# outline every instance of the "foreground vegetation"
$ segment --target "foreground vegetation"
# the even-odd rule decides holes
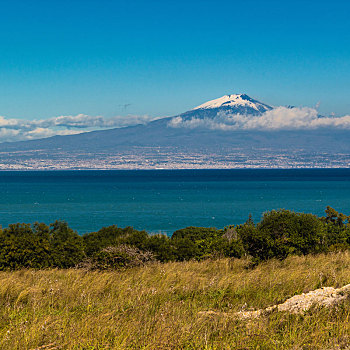
[[[130,227],[122,228],[115,226],[105,227],[98,231],[80,236],[64,222],[55,221],[50,227],[42,223],[28,224],[11,224],[8,228],[0,229],[0,270],[27,268],[69,268],[78,266],[93,269],[111,269],[142,265],[152,261],[166,262],[177,261],[199,260],[222,257],[250,257],[255,264],[273,258],[284,259],[291,255],[302,255],[350,249],[350,229],[349,218],[327,206],[325,217],[318,217],[311,214],[297,213],[282,209],[265,213],[260,222],[256,225],[250,217],[243,225],[225,227],[222,231],[215,228],[189,227],[174,232],[170,238],[165,235],[150,235],[144,231],[137,231]]]
[[[302,314],[291,314],[287,312],[276,312],[254,319],[243,320],[236,317],[236,312],[252,309],[260,309],[284,302],[288,297],[325,286],[339,287],[350,283],[350,218],[327,206],[325,217],[282,210],[267,212],[256,225],[250,217],[244,225],[228,226],[224,229],[189,227],[174,232],[172,236],[152,235],[131,228],[105,227],[98,231],[80,236],[65,223],[57,221],[50,226],[41,223],[29,224],[14,224],[0,230],[0,349],[267,349],[350,349],[350,299],[344,299],[334,308],[315,306]]]
[[[245,321],[226,316],[237,311],[252,308],[262,308],[282,302],[290,296],[325,286],[341,286],[350,282],[350,252],[287,257],[284,261],[272,259],[252,268],[250,259],[209,259],[198,261],[161,263],[155,262],[142,267],[136,267],[125,270],[106,271],[75,269],[0,271],[0,349],[129,349],[347,349],[350,344],[350,300],[345,301],[333,309],[315,307],[301,315],[277,312],[260,318]],[[209,310],[226,313],[205,316],[200,312]]]

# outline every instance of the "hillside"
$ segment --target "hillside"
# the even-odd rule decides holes
[[[56,270],[0,272],[1,320],[0,331],[1,335],[0,344],[1,349],[167,349],[347,349],[350,344],[350,306],[349,298],[334,308],[313,308],[300,315],[287,312],[275,312],[255,319],[241,320],[232,316],[238,311],[263,308],[284,302],[288,297],[325,286],[340,287],[350,282],[350,256],[348,252],[314,256],[291,257],[282,262],[272,260],[252,269],[248,260],[227,259],[157,264],[116,272],[89,272],[82,270]]]

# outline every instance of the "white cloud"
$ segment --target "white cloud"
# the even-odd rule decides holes
[[[213,118],[198,118],[194,117],[190,119],[186,119],[179,116],[172,118],[168,125],[169,127],[180,128],[180,127],[193,129],[194,128],[205,128],[213,130],[275,130],[309,129],[326,128],[345,128],[350,129],[350,115],[339,117],[324,117],[318,115],[318,111],[314,108],[305,107],[297,108],[278,107],[264,113],[260,116],[253,116],[237,114],[223,113],[219,113]]]
[[[69,135],[81,133],[82,131],[63,129],[65,130],[54,130],[47,128],[38,127],[34,129],[24,133],[23,132],[21,136],[28,140],[32,139],[45,138],[57,135]]]
[[[102,116],[92,116],[81,114],[74,116],[61,116],[45,119],[35,120],[13,119],[0,116],[0,142],[27,140],[48,137],[56,135],[66,135],[75,134],[83,132],[102,129],[115,128],[147,123],[148,122],[157,118],[151,117],[146,115],[140,116],[131,115],[126,117],[124,116],[117,116],[110,118],[106,118]]]
[[[325,117],[319,116],[316,108],[303,107],[297,108],[278,107],[258,116],[250,116],[237,114],[221,113],[217,114],[214,118],[206,118],[202,119],[194,117],[190,119],[185,119],[180,116],[172,118],[168,124],[169,127],[180,128],[205,128],[213,130],[276,130],[299,129],[336,128],[350,129],[350,115],[339,117]],[[159,118],[154,118],[146,115],[142,116],[133,115],[129,116],[117,116],[110,118],[106,118],[102,116],[91,116],[83,114],[79,114],[74,116],[60,116],[46,119],[30,120],[7,118],[0,115],[0,142],[25,140],[29,140],[59,135],[67,135],[96,130],[129,126],[139,124],[144,124]]]

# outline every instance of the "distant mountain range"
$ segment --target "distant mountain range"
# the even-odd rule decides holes
[[[177,116],[160,119],[141,125],[89,132],[74,135],[58,136],[36,140],[4,143],[0,144],[0,167],[4,169],[24,169],[123,168],[150,168],[163,167],[167,168],[200,167],[272,167],[327,166],[348,167],[350,151],[350,130],[322,128],[298,129],[240,128],[231,116],[239,116],[239,122],[245,122],[246,118],[259,121],[259,118],[274,110],[273,107],[253,99],[244,94],[233,94],[210,101]]]

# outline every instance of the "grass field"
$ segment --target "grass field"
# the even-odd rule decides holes
[[[118,272],[95,272],[80,270],[23,270],[12,272],[0,272],[0,349],[200,349],[350,349],[350,299],[333,309],[314,308],[301,315],[293,315],[286,313],[276,313],[253,320],[242,321],[229,316],[236,311],[249,308],[261,308],[282,302],[293,295],[312,290],[324,286],[338,287],[350,283],[350,253],[344,252],[324,255],[288,258],[284,261],[270,261],[253,268],[247,260],[232,260],[228,259],[164,264],[159,263]],[[204,316],[200,311],[218,311],[225,313]]]

